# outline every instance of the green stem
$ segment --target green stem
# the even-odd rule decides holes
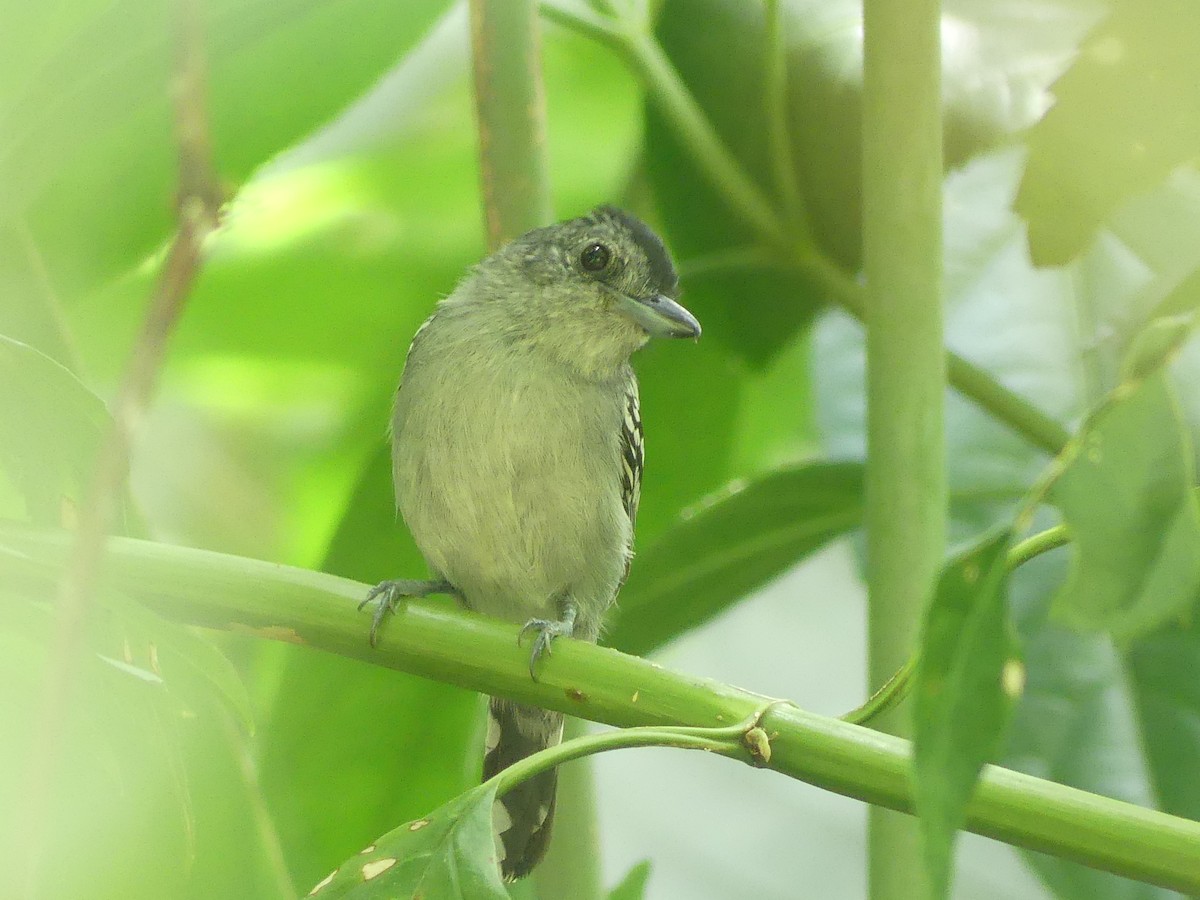
[[[557,778],[558,803],[554,826],[554,838],[544,859],[535,869],[532,876],[537,888],[537,895],[543,898],[566,897],[603,897],[600,853],[601,845],[597,818],[594,771],[592,765],[574,765],[560,769]],[[563,743],[568,744],[587,739],[584,722],[574,717],[568,717],[565,724]]]
[[[1025,437],[1032,444],[1052,455],[1061,452],[1070,439],[1070,432],[1059,423],[1023,397],[1008,390],[985,371],[953,351],[946,350],[947,378],[956,390]],[[845,273],[826,257],[813,249],[803,249],[797,252],[796,264],[825,291],[829,298],[862,322],[866,322],[868,314],[865,286]]]
[[[948,500],[943,404],[947,374],[942,315],[942,131],[940,85],[940,3],[936,0],[866,0],[864,7],[863,156],[863,255],[867,294],[867,465],[865,485],[867,546],[869,683],[881,684],[909,661],[916,649],[925,605],[944,556]],[[929,895],[919,823],[881,807],[872,807],[868,816],[869,893],[872,900],[907,900]],[[911,719],[894,708],[878,717],[880,728],[902,737],[911,734]]]
[[[1015,569],[1042,554],[1066,545],[1070,542],[1071,538],[1070,532],[1066,525],[1060,524],[1026,538],[1010,549],[1007,558],[1007,564],[1010,571]]]
[[[883,712],[894,707],[906,697],[911,685],[911,680],[919,661],[919,652],[914,652],[904,663],[868,701],[840,718],[844,721],[860,725],[865,724]],[[1014,546],[1008,553],[1007,564],[1010,571],[1015,569],[1042,554],[1066,545],[1071,541],[1069,529],[1064,525],[1058,525],[1033,535]]]
[[[1056,420],[1019,395],[1008,390],[985,371],[957,354],[950,352],[947,357],[948,375],[951,384],[961,393],[971,399],[998,419],[1014,428],[1031,443],[1049,454],[1054,455],[1062,451],[1070,439],[1070,432]]]
[[[889,678],[887,682],[868,699],[866,703],[839,718],[853,724],[862,725],[899,704],[907,695],[911,684],[911,680],[919,660],[919,653],[913,653],[897,671]]]
[[[672,672],[647,661],[582,642],[560,639],[535,683],[528,677],[528,654],[515,645],[516,627],[426,603],[411,603],[387,623],[375,650],[366,641],[368,616],[355,611],[368,586],[335,576],[210,552],[119,538],[111,540],[102,585],[143,601],[162,614],[182,622],[295,643],[613,725],[715,727],[738,733],[762,710],[763,697],[728,685]],[[1189,894],[1200,893],[1200,824],[999,768],[986,767],[968,811],[968,828],[978,833]],[[779,703],[762,712],[759,723],[773,750],[766,767],[839,793],[906,812],[912,809],[910,746],[906,741]],[[66,532],[0,521],[0,583],[38,603],[66,564],[70,538]]]
[[[769,201],[728,150],[656,40],[637,23],[621,21],[585,10],[565,8],[543,1],[542,12],[549,19],[603,43],[625,59],[712,185],[723,194],[732,212],[757,232],[762,241],[801,268],[826,290],[830,298],[860,319],[865,319],[865,289],[812,245],[793,239]],[[951,351],[947,351],[948,378],[957,390],[1038,447],[1052,454],[1061,450],[1069,435],[1064,427],[1023,398],[1011,392],[984,371]]]
[[[541,0],[541,14],[545,19],[565,27],[602,44],[617,52],[622,52],[621,30],[613,17],[599,14],[581,4],[569,7],[557,5],[549,0]]]
[[[640,726],[580,737],[549,748],[522,760],[497,774],[492,780],[497,785],[497,795],[503,795],[521,783],[538,774],[567,762],[610,750],[652,746],[699,750],[727,756],[746,755],[740,742],[717,729]]]
[[[766,64],[766,81],[765,90],[767,135],[776,189],[792,230],[798,233],[803,243],[812,244],[806,208],[796,177],[789,125],[787,51],[783,12],[781,0],[765,0],[766,30],[765,50]]]
[[[634,71],[649,88],[651,99],[683,140],[684,145],[698,164],[722,190],[732,209],[771,245],[791,252],[791,244],[783,225],[765,194],[747,174],[718,136],[656,39],[644,31],[631,29],[621,33],[619,46]]]
[[[542,84],[537,0],[470,0],[472,52],[482,182],[489,246],[494,249],[523,232],[548,224],[553,217],[545,151],[545,102]]]
[[[489,246],[494,249],[526,231],[549,224],[554,215],[546,155],[546,111],[541,67],[538,0],[470,0],[472,51],[483,193]],[[602,888],[599,866],[599,840],[592,772],[585,766],[576,766],[560,775],[557,837],[534,876],[542,897],[601,898]]]

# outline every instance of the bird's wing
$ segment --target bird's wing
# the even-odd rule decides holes
[[[640,496],[644,457],[643,429],[640,412],[638,386],[636,378],[631,371],[626,384],[624,411],[621,427],[620,439],[621,459],[621,488],[623,505],[632,527],[635,523]]]

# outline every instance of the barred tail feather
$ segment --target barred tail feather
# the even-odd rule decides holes
[[[512,881],[528,874],[546,853],[554,815],[557,777],[557,769],[552,769],[531,778],[497,799],[493,811],[493,825],[502,876],[505,881]],[[563,714],[493,697],[489,704],[488,732],[483,765],[483,779],[488,779],[514,763],[562,741]]]

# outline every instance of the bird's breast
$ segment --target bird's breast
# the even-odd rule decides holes
[[[498,364],[456,367],[447,360],[406,375],[398,398],[394,426],[394,468],[398,507],[429,564],[463,591],[469,604],[483,612],[517,620],[552,611],[554,599],[567,593],[580,602],[607,605],[622,573],[631,531],[621,503],[618,441],[623,390],[567,378],[560,370],[523,359]]]

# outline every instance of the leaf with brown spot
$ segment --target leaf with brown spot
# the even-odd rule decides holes
[[[318,893],[323,898],[410,898],[431,897],[468,900],[507,900],[508,894],[500,878],[492,829],[492,809],[495,798],[495,786],[481,785],[466,792],[425,817],[399,826],[375,841],[368,860],[363,861],[361,853],[356,855],[354,864],[343,864],[331,880]]]

